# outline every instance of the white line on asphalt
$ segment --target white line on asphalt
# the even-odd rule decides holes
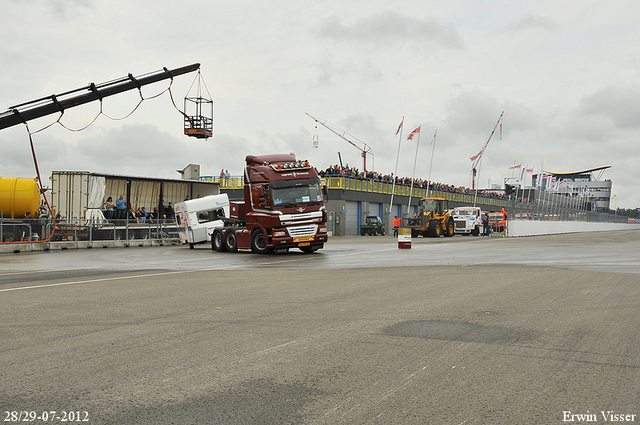
[[[0,292],[5,292],[22,290],[33,289],[47,288],[61,286],[102,282],[120,280],[150,277],[168,275],[180,273],[188,273],[204,271],[225,270],[232,268],[242,267],[244,265],[238,265],[238,266],[210,268],[206,269],[188,270],[171,271],[156,273],[124,276],[78,281],[62,282],[42,285],[38,285],[0,289]]]
[[[27,274],[40,273],[48,273],[52,271],[47,269],[48,270],[41,270],[21,271],[9,272],[3,273],[4,276],[13,275]],[[94,267],[77,267],[79,268],[61,269],[54,270],[57,272],[64,272],[82,270],[87,270],[92,269],[99,270],[98,268]]]

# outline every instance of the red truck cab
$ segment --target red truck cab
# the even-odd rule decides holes
[[[235,251],[239,249],[250,249],[257,253],[264,253],[292,248],[298,248],[304,252],[313,252],[322,248],[327,240],[327,213],[324,203],[325,191],[315,170],[306,160],[297,160],[294,154],[280,154],[276,155],[247,156],[244,174],[244,202],[230,202],[230,217],[238,225],[217,230],[219,234],[212,236],[212,248],[217,250]]]

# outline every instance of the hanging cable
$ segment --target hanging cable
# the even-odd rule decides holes
[[[100,97],[100,106],[98,114],[85,126],[77,129],[70,128],[61,121],[64,115],[65,110],[54,94],[51,97],[52,102],[60,108],[59,113],[59,117],[54,121],[35,131],[31,131],[27,122],[23,120],[29,138],[29,142],[38,184],[42,198],[52,220],[53,227],[47,238],[37,241],[31,241],[31,243],[41,243],[50,242],[55,232],[57,224],[52,208],[45,195],[45,190],[40,173],[34,142],[32,136],[45,130],[56,124],[71,132],[79,132],[85,130],[95,123],[100,116],[102,115],[111,120],[116,121],[123,120],[131,116],[140,106],[145,100],[149,100],[157,98],[168,92],[172,103],[175,109],[184,116],[187,115],[176,106],[171,89],[173,78],[171,80],[167,88],[156,94],[145,98],[143,94],[140,85],[138,88],[140,99],[134,108],[124,116],[120,118],[115,118],[106,114],[103,109],[103,99]],[[13,241],[9,242],[0,242],[0,244],[14,244],[23,243],[23,241]],[[14,113],[21,117],[19,110],[13,109]],[[91,84],[90,89],[96,91],[95,85]],[[135,78],[131,78],[136,82]]]

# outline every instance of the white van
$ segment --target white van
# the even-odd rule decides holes
[[[230,209],[228,195],[226,194],[211,195],[181,202],[175,204],[174,208],[180,240],[182,244],[189,243],[192,250],[195,244],[211,241],[211,235],[214,229],[225,225],[223,219],[229,218]]]

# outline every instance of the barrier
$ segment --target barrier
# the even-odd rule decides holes
[[[640,229],[640,223],[610,223],[590,222],[568,221],[538,221],[516,220],[509,220],[507,226],[506,237],[515,237],[556,234],[586,232],[611,231],[637,230]]]
[[[401,249],[410,249],[411,247],[411,229],[409,228],[399,228],[398,231],[398,248]]]

